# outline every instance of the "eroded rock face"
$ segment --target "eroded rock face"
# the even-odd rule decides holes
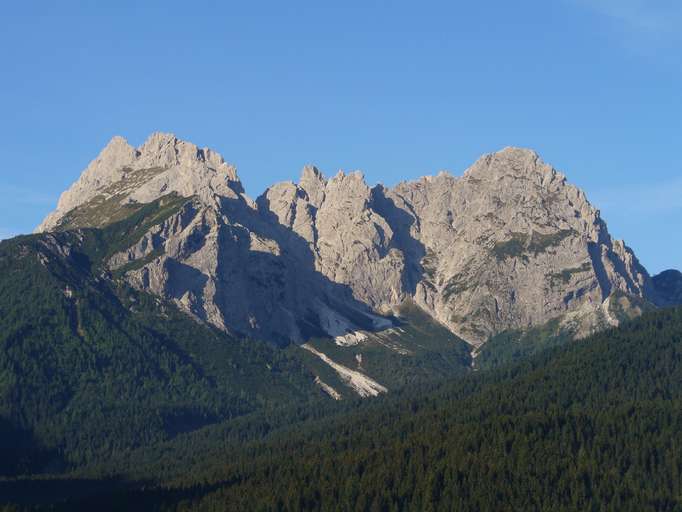
[[[509,148],[479,160],[459,178],[443,173],[386,189],[380,185],[370,190],[359,174],[338,174],[325,182],[315,170],[305,169],[300,185],[280,184],[270,188],[258,202],[282,224],[292,229],[309,243],[317,269],[331,280],[349,285],[357,299],[380,311],[389,311],[409,297],[462,338],[477,345],[493,334],[509,328],[525,328],[573,311],[594,310],[596,315],[602,303],[616,290],[643,297],[649,289],[649,276],[623,242],[612,241],[602,220],[580,190],[566,182],[566,177],[542,162],[533,151]]]
[[[327,180],[315,167],[305,167],[299,183],[280,183],[268,189],[255,203],[245,196],[234,168],[225,163],[220,155],[164,134],[154,134],[141,148],[131,148],[122,138],[115,138],[60,200],[57,210],[48,216],[38,230],[55,230],[66,217],[77,218],[71,213],[105,194],[124,204],[148,203],[173,192],[190,199],[176,212],[151,229],[130,248],[112,257],[110,267],[126,269],[125,277],[136,286],[173,300],[195,317],[224,329],[281,342],[302,342],[314,335],[342,336],[359,328],[379,328],[389,324],[377,314],[392,312],[408,298],[469,343],[477,346],[499,331],[541,324],[555,317],[584,318],[582,332],[593,330],[608,298],[616,292],[643,298],[653,296],[652,280],[625,244],[612,240],[602,219],[580,191],[531,151],[512,147],[483,157],[458,178],[445,173],[388,188],[367,186],[361,173],[339,173]]]
[[[534,152],[508,147],[501,152],[483,157],[458,179],[444,174],[416,182],[398,185],[390,194],[403,210],[414,212],[412,236],[423,245],[425,256],[421,262],[423,274],[415,289],[415,300],[462,337],[475,343],[483,342],[492,334],[508,328],[522,328],[541,323],[587,304],[598,306],[616,289],[641,296],[645,293],[648,275],[624,244],[612,241],[598,212],[589,204],[581,191],[567,183],[564,176],[542,162]]]

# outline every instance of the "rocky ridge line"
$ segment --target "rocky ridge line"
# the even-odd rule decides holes
[[[165,134],[154,134],[137,150],[116,136],[70,189],[62,195],[56,211],[49,215],[37,230],[52,231],[83,208],[90,208],[88,222],[97,217],[103,194],[119,205],[148,203],[173,193],[189,199],[182,208],[144,235],[135,245],[111,258],[110,267],[121,268],[133,261],[141,264],[124,274],[129,283],[171,300],[198,319],[239,334],[264,338],[280,343],[303,342],[315,336],[342,337],[360,330],[380,330],[392,324],[380,315],[392,314],[404,301],[412,301],[453,332],[476,347],[504,329],[524,329],[560,317],[581,337],[608,324],[609,297],[618,293],[657,303],[663,302],[651,278],[625,243],[612,240],[603,220],[582,191],[567,182],[565,176],[543,162],[534,151],[513,147],[482,157],[459,178],[446,173],[388,187],[367,185],[361,173],[339,173],[328,179],[314,166],[304,167],[299,183],[279,183],[269,188],[254,202],[245,195],[234,167],[226,164],[220,155]]]

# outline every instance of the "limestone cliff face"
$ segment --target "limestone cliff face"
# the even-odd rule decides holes
[[[512,147],[483,157],[458,178],[445,173],[389,187],[367,185],[361,173],[339,173],[327,180],[315,167],[305,167],[298,183],[277,183],[254,202],[245,195],[234,168],[217,154],[165,134],[154,134],[141,148],[133,148],[120,138],[115,138],[60,200],[57,209],[37,228],[42,231],[89,225],[100,226],[121,217],[119,206],[146,204],[171,194],[188,198],[181,208],[154,226],[139,241],[110,259],[110,267],[124,269],[125,278],[136,286],[177,302],[185,311],[220,328],[281,342],[301,342],[315,335],[339,336],[358,329],[378,329],[390,323],[379,315],[389,313],[409,299],[465,340],[477,346],[501,330],[537,325],[557,317],[589,319],[576,332],[584,334],[599,327],[596,317],[608,310],[608,298],[617,292],[644,299],[655,297],[653,281],[624,243],[612,240],[602,219],[580,190],[531,151]]]
[[[546,164],[531,150],[508,148],[480,159],[459,178],[443,173],[386,189],[380,186],[370,189],[359,174],[339,174],[325,182],[317,172],[305,169],[300,185],[281,184],[269,189],[261,200],[274,213],[278,221],[307,239],[316,258],[316,268],[331,280],[349,285],[357,299],[380,311],[388,311],[408,297],[464,339],[478,345],[493,334],[508,328],[526,328],[575,310],[592,308],[596,313],[612,292],[619,291],[641,297],[646,295],[650,286],[647,273],[624,243],[612,240],[597,210],[590,205],[583,192],[568,183],[564,176]],[[305,190],[315,175],[315,199]],[[290,212],[310,212],[302,218]]]
[[[642,297],[648,284],[646,272],[623,244],[612,241],[597,211],[589,204],[581,191],[567,183],[564,176],[542,162],[534,152],[508,147],[501,152],[483,157],[458,179],[445,175],[397,187],[393,194],[396,200],[410,206],[419,222],[414,236],[424,245],[426,256],[421,262],[426,276],[418,282],[415,295],[418,303],[433,311],[435,316],[465,338],[477,342],[485,341],[490,334],[509,328],[522,328],[543,323],[552,318],[585,306],[599,306],[615,289]]]

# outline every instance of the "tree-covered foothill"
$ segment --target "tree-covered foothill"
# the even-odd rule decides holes
[[[7,474],[62,470],[92,460],[105,459],[125,450],[155,443],[200,426],[288,402],[315,399],[313,376],[288,354],[263,343],[238,340],[196,322],[169,304],[93,273],[91,256],[80,250],[79,233],[19,237],[0,244],[0,431],[0,474]]]
[[[60,506],[64,509],[213,510],[552,510],[676,511],[682,508],[682,308],[651,312],[627,325],[545,352],[511,366],[421,388],[306,415],[304,406],[281,423],[273,419],[270,431],[247,435],[261,423],[242,423],[242,429],[216,426],[180,436],[154,447],[141,448],[109,466],[110,474],[146,476],[157,483],[75,499]],[[88,471],[102,479],[107,472],[105,463]],[[89,477],[86,469],[78,478]]]

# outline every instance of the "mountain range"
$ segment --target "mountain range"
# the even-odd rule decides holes
[[[663,458],[649,487],[639,486],[650,453],[632,443],[653,428],[660,428],[655,450],[672,450],[678,386],[682,273],[672,269],[651,277],[624,242],[612,239],[602,218],[583,193],[530,149],[508,148],[480,158],[458,178],[446,172],[389,187],[368,185],[359,171],[326,177],[315,166],[305,166],[299,181],[275,184],[254,200],[247,196],[235,170],[218,153],[158,132],[137,149],[115,136],[63,196],[34,233],[0,242],[0,501],[54,504],[78,497],[81,508],[124,507],[132,487],[139,510],[180,509],[185,496],[200,508],[229,500],[233,509],[315,509],[321,502],[334,509],[351,502],[362,509],[381,499],[400,510],[438,503],[448,487],[461,489],[443,502],[443,508],[459,499],[469,507],[498,507],[502,501],[533,509],[536,498],[549,507],[560,502],[579,510],[596,499],[622,504],[675,503],[673,457]],[[543,479],[540,494],[484,465],[485,454],[523,466],[532,439],[548,443],[536,448],[549,473],[569,474],[558,489]],[[629,467],[638,475],[615,489],[598,476]],[[300,481],[313,479],[317,490],[331,484],[334,498],[311,495]],[[454,471],[445,449],[458,461],[468,460],[479,476]],[[492,480],[512,494],[491,496],[484,491]],[[332,467],[344,472],[348,487],[339,489]],[[619,459],[624,445],[640,465]],[[388,472],[388,460],[399,460],[399,475]],[[632,431],[613,430],[633,416]],[[391,454],[375,448],[395,439]],[[591,466],[567,467],[574,457]],[[586,477],[596,486],[585,496]],[[352,446],[358,446],[364,458],[356,460]],[[277,487],[270,486],[269,474],[277,474]],[[362,480],[365,466],[373,481]],[[103,492],[92,504],[87,496]],[[186,475],[197,467],[196,480]]]
[[[481,157],[458,178],[445,172],[389,187],[367,185],[361,172],[339,173],[327,179],[315,166],[305,166],[298,183],[276,183],[254,201],[246,195],[235,168],[214,151],[180,140],[171,134],[155,133],[137,149],[115,136],[60,199],[57,208],[37,227],[37,232],[74,231],[111,226],[145,210],[145,228],[123,242],[102,262],[103,268],[136,289],[170,301],[193,318],[237,337],[265,340],[281,347],[296,343],[329,365],[341,382],[366,396],[388,389],[369,369],[377,364],[366,359],[384,356],[367,350],[372,347],[410,358],[416,347],[404,330],[411,324],[406,311],[419,312],[453,339],[470,347],[470,357],[476,358],[491,338],[510,332],[523,333],[541,326],[548,335],[579,339],[651,308],[680,303],[682,274],[670,270],[652,278],[624,242],[611,238],[605,222],[583,193],[530,149],[509,148]],[[323,387],[335,396],[339,391],[322,379]]]

